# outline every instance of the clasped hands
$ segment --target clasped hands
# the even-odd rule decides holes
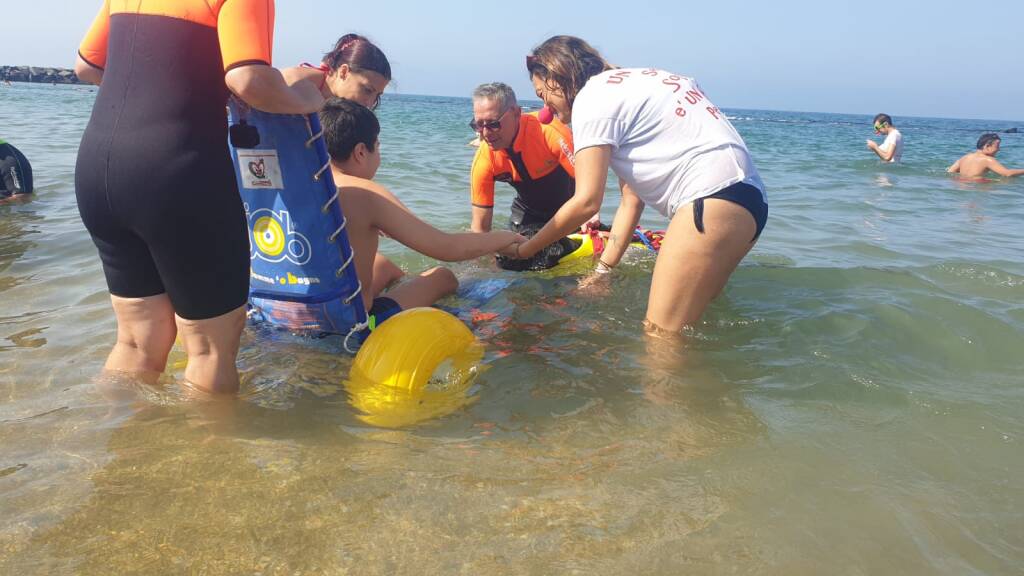
[[[505,257],[515,259],[521,259],[530,257],[533,254],[525,254],[521,253],[521,245],[527,242],[528,238],[524,236],[517,234],[517,237],[514,241],[498,251],[498,254]]]

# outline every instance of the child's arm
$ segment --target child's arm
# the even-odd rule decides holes
[[[960,171],[960,165],[961,159],[958,159],[955,163],[948,168],[947,169],[947,173],[959,173]]]
[[[485,254],[494,253],[514,243],[526,241],[525,237],[510,231],[496,231],[485,233],[446,233],[423,221],[413,214],[389,191],[381,186],[373,184],[372,215],[361,215],[370,217],[373,225],[393,239],[422,254],[439,260],[451,262],[471,259]]]

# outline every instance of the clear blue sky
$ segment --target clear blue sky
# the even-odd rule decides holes
[[[340,0],[278,0],[274,63],[280,66],[318,59],[336,38],[349,31],[363,33],[379,44],[391,60],[398,93],[467,96],[477,83],[499,80],[509,83],[523,96],[533,96],[522,63],[529,49],[551,35],[563,33],[581,36],[599,48],[611,62],[624,66],[653,66],[696,77],[715,102],[722,107],[902,115],[1015,120],[1024,120],[1024,0],[858,2],[842,0],[776,0],[772,2],[717,0],[699,2],[631,0],[560,3],[383,0],[357,3]],[[0,36],[0,63],[70,67],[79,41],[101,0],[33,0],[5,3],[3,32]]]

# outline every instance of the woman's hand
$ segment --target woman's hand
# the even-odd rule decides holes
[[[593,297],[595,298],[607,296],[611,288],[610,278],[611,274],[599,272],[595,270],[588,275],[580,279],[578,283],[577,293],[581,296],[586,297]]]
[[[509,231],[504,233],[510,234],[510,243],[497,252],[502,256],[509,258],[518,259],[525,258],[520,253],[521,246],[528,240],[524,235]]]

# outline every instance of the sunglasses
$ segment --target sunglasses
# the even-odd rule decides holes
[[[876,134],[881,132],[881,130],[888,124],[886,123],[875,123],[873,127]]]
[[[503,119],[505,116],[512,108],[509,108],[499,116],[498,120],[485,120],[477,121],[476,119],[469,121],[469,127],[475,132],[481,133],[485,129],[493,131],[501,128]]]

